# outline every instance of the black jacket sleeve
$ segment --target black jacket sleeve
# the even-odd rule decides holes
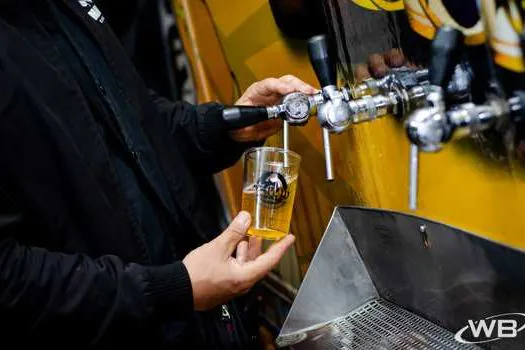
[[[219,172],[235,164],[242,155],[245,150],[251,147],[261,146],[265,142],[235,142],[229,136],[222,119],[223,105],[216,103],[210,103],[195,105],[185,102],[172,102],[151,92],[150,94],[161,116],[166,119],[171,133],[176,139],[194,168],[211,173]]]
[[[159,267],[147,267],[133,263],[125,263],[115,256],[103,256],[96,259],[80,254],[65,254],[20,244],[13,237],[21,215],[11,213],[7,200],[0,191],[0,322],[3,334],[19,337],[23,335],[30,338],[33,344],[39,340],[47,343],[54,338],[53,343],[79,347],[102,342],[108,338],[130,341],[134,339],[147,339],[148,327],[160,329],[159,324],[169,317],[183,320],[193,313],[193,299],[190,279],[183,263],[179,262]]]
[[[182,262],[156,267],[150,267],[124,262],[116,256],[104,256],[93,258],[80,254],[66,254],[41,248],[25,242],[28,230],[37,231],[38,227],[29,227],[24,218],[24,214],[13,199],[0,186],[0,320],[2,340],[13,339],[19,342],[29,341],[33,344],[41,343],[66,345],[70,348],[84,348],[89,344],[99,343],[109,339],[123,339],[121,345],[129,341],[147,338],[160,329],[159,324],[174,317],[184,319],[193,314],[193,299],[190,279]],[[6,119],[11,118],[13,105],[23,103],[17,88],[21,83],[9,69],[4,69],[0,60],[0,128]],[[31,237],[44,236],[33,231]]]

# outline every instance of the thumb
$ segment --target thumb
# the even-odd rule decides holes
[[[249,213],[245,211],[241,211],[234,219],[227,229],[218,237],[216,239],[220,245],[222,245],[227,256],[231,255],[235,249],[238,243],[244,238],[249,227],[251,222],[251,217]]]

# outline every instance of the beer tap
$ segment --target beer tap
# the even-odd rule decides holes
[[[360,83],[354,85],[348,88],[350,94],[352,99],[356,99],[365,96],[387,93],[391,90],[393,86],[398,86],[400,85],[408,89],[414,86],[428,81],[428,69],[415,69],[404,67],[393,67],[390,72],[383,77],[378,79],[369,78]]]
[[[406,125],[407,132],[412,143],[425,152],[437,151],[436,139],[443,140],[447,138],[448,130],[439,126],[446,124],[444,113],[446,109],[445,102],[445,88],[452,78],[455,61],[461,37],[461,32],[455,29],[448,27],[441,27],[437,32],[432,44],[431,57],[429,73],[430,84],[428,88],[428,93],[426,99],[426,105],[422,108],[416,110],[407,118]],[[441,136],[436,134],[440,132],[444,133]]]
[[[309,55],[313,67],[322,89],[318,94],[308,95],[298,92],[289,94],[284,97],[280,105],[265,107],[237,106],[223,110],[223,120],[230,129],[242,128],[268,119],[281,118],[291,126],[307,124],[310,116],[317,110],[317,117],[320,124],[323,128],[323,145],[326,163],[326,177],[328,181],[334,180],[330,140],[330,132],[345,130],[350,119],[348,115],[349,109],[343,94],[336,86],[337,82],[336,67],[330,60],[326,38],[322,36],[315,36],[308,41]],[[285,145],[287,143],[285,133]]]
[[[424,152],[439,152],[445,144],[453,140],[475,135],[492,128],[503,129],[508,125],[522,120],[525,109],[525,91],[517,91],[508,99],[494,95],[490,96],[484,104],[477,104],[469,102],[453,106],[448,110],[440,110],[429,107],[418,110],[411,115],[407,122],[406,128],[409,139]]]
[[[408,132],[412,134],[414,126],[421,117],[415,116],[422,111],[427,111],[431,114],[437,114],[442,113],[445,109],[445,93],[450,84],[455,70],[459,46],[459,42],[462,37],[461,32],[448,27],[441,27],[437,32],[431,47],[431,59],[429,67],[429,85],[427,89],[426,103],[426,107],[418,109],[408,118],[407,127]],[[415,142],[410,137],[411,143],[409,161],[409,207],[412,211],[417,209],[418,189],[419,159],[419,152],[421,147],[425,151],[429,150],[421,142]]]
[[[233,129],[244,127],[269,119],[282,118],[290,126],[305,125],[309,120],[310,116],[317,112],[317,120],[322,128],[323,136],[323,143],[326,165],[326,177],[329,181],[334,179],[330,140],[330,133],[340,133],[347,129],[350,125],[370,121],[383,116],[392,114],[400,118],[410,111],[421,106],[425,99],[428,82],[428,69],[396,68],[384,77],[379,79],[368,79],[361,83],[349,87],[337,88],[336,66],[331,62],[328,52],[328,46],[325,36],[315,36],[309,40],[308,44],[310,60],[322,89],[319,93],[311,95],[297,92],[286,95],[279,105],[265,107],[237,106],[225,109],[223,113],[223,118],[228,128]],[[285,129],[284,134],[284,145],[288,144]]]
[[[342,91],[337,88],[337,76],[336,65],[330,59],[327,41],[325,36],[320,35],[310,39],[308,44],[309,48],[309,57],[318,80],[322,88],[321,94],[322,98],[318,98],[317,113],[317,118],[319,123],[322,128],[322,134],[325,158],[326,176],[327,180],[331,181],[334,179],[331,147],[330,140],[330,132],[339,132],[345,129],[349,123],[349,109]]]
[[[516,122],[522,119],[522,115],[525,110],[525,91],[515,91],[510,98],[503,97],[501,93],[490,92],[486,94],[485,102],[481,103],[468,102],[445,105],[442,86],[446,84],[451,75],[446,70],[452,67],[451,56],[440,56],[432,60],[436,63],[430,66],[430,74],[432,83],[431,92],[427,99],[428,103],[426,107],[417,110],[406,120],[406,132],[411,142],[425,152],[439,152],[448,141],[477,134],[492,128],[500,129],[512,122]],[[459,45],[459,41],[450,39],[454,35],[454,30],[447,28],[443,28],[437,34],[435,41],[441,41],[441,47],[446,47],[450,52],[454,51],[453,45]]]
[[[517,91],[509,98],[502,97],[502,93],[497,93],[490,79],[486,79],[487,89],[485,102],[481,103],[469,102],[455,102],[446,96],[443,88],[450,80],[452,75],[451,69],[454,65],[455,56],[458,52],[461,36],[458,31],[444,26],[438,32],[433,43],[433,55],[429,71],[431,83],[426,106],[413,112],[407,119],[405,125],[407,134],[413,146],[424,152],[438,152],[451,140],[477,134],[492,128],[503,129],[510,124],[521,120],[525,109],[525,92]],[[488,72],[479,72],[478,75],[486,76]],[[482,67],[483,70],[487,70],[491,67]]]

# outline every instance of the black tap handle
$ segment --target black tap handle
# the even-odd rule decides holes
[[[520,42],[520,46],[522,53],[522,59],[525,59],[525,27],[521,33],[519,33]]]
[[[326,37],[323,35],[319,35],[311,38],[308,43],[310,60],[318,80],[322,88],[328,86],[337,84],[337,76],[336,67],[330,59],[328,52],[328,46]]]
[[[454,72],[455,67],[459,60],[459,57],[463,41],[463,34],[458,30],[447,26],[443,26],[438,29],[431,46],[431,55],[429,67],[429,78],[430,84],[441,87],[445,90]]]
[[[227,129],[231,130],[243,128],[269,119],[268,111],[266,107],[240,106],[234,106],[236,107],[227,108],[223,110],[222,116]]]
[[[472,74],[470,86],[470,94],[473,104],[481,104],[487,101],[487,94],[505,97],[505,94],[497,79],[497,75],[489,46],[482,44],[483,45],[467,46],[467,51],[468,65]]]

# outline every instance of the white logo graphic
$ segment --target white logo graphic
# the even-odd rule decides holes
[[[468,320],[468,324],[459,330],[455,335],[455,340],[461,343],[470,344],[476,344],[487,343],[502,339],[516,338],[521,331],[525,329],[525,314],[521,313],[508,313],[488,317],[482,320],[475,321],[473,320]]]
[[[96,21],[100,23],[104,23],[105,19],[102,13],[94,3],[93,0],[78,0],[79,4],[84,8],[88,8],[88,15]]]

